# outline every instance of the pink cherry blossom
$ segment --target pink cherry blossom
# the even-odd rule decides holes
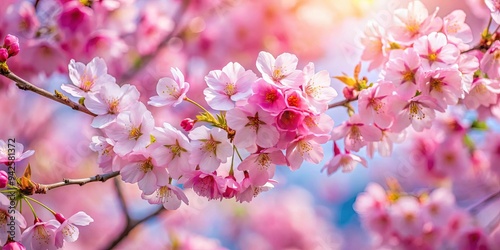
[[[21,235],[21,228],[26,228],[26,221],[23,215],[18,211],[10,206],[10,199],[5,196],[4,194],[0,194],[0,216],[5,219],[0,221],[0,244],[5,244],[10,236],[14,236],[14,240],[19,240]],[[8,231],[13,231],[15,235],[10,235]],[[11,229],[13,223],[14,225],[14,230]],[[13,216],[14,220],[11,220]],[[7,225],[10,223],[12,225]]]
[[[5,142],[5,141],[0,139],[0,163],[7,164],[11,162],[18,162],[34,154],[36,152],[33,150],[28,150],[24,152],[24,146],[20,143],[16,142],[12,143],[12,141]],[[14,157],[14,159],[11,158]]]
[[[109,138],[107,138],[100,136],[93,136],[91,140],[90,149],[93,151],[98,153],[98,157],[97,162],[99,166],[103,171],[105,173],[116,171],[120,170],[119,165],[115,162],[116,154],[113,150],[113,145],[114,147],[115,142]]]
[[[388,213],[389,200],[388,199],[387,194],[383,187],[376,183],[369,183],[363,193],[359,194],[353,206],[354,210],[360,215],[363,223],[370,231],[382,236],[382,239],[377,239],[377,243],[381,244],[385,237],[390,237],[392,228],[392,223],[391,218]]]
[[[434,32],[428,35],[420,37],[413,45],[416,52],[420,55],[421,59],[422,66],[424,69],[428,69],[447,68],[451,65],[457,62],[460,52],[456,46],[448,42],[446,35],[440,32]]]
[[[322,136],[309,135],[305,136],[300,136],[290,142],[290,143],[286,150],[286,157],[288,161],[291,170],[297,170],[300,166],[304,160],[313,163],[318,164],[323,158],[323,150],[321,145],[327,142],[329,138],[328,136]]]
[[[61,225],[57,229],[55,232],[55,246],[58,248],[63,248],[64,241],[69,242],[74,242],[78,239],[79,235],[79,230],[77,226],[86,226],[95,221],[91,217],[84,212],[80,211],[70,217],[66,219],[59,213],[55,214],[55,217]]]
[[[184,184],[184,188],[193,188],[194,192],[199,196],[208,198],[209,200],[216,199],[222,199],[222,196],[225,191],[225,185],[226,181],[223,178],[212,173],[211,174],[207,174],[201,171],[197,170],[190,173],[188,177],[186,177],[187,180]]]
[[[138,183],[139,188],[146,194],[152,194],[156,190],[158,186],[164,185],[168,183],[169,176],[165,167],[160,165],[153,159],[148,151],[144,151],[130,154],[127,158],[127,162],[120,171],[121,176],[123,181],[129,183]]]
[[[133,151],[143,150],[150,142],[150,133],[154,126],[154,120],[150,111],[147,110],[144,104],[143,105],[140,101],[129,110],[124,111],[117,116],[116,122],[104,128],[104,131],[108,137],[114,140],[115,142],[113,149],[119,156],[123,156]]]
[[[484,54],[480,62],[480,69],[487,74],[490,79],[500,79],[500,41],[495,41],[491,46]]]
[[[427,71],[421,75],[418,80],[418,83],[423,93],[427,94],[435,99],[441,108],[445,109],[449,105],[453,105],[457,104],[458,100],[464,93],[461,82],[461,75],[459,71],[455,69],[439,69],[437,70]]]
[[[250,104],[242,108],[236,108],[228,111],[226,117],[228,126],[232,129],[236,131],[233,141],[235,146],[243,148],[253,148],[252,152],[256,151],[256,145],[263,148],[269,148],[275,146],[279,139],[279,133],[274,125],[275,121],[275,118],[257,106]]]
[[[175,210],[179,208],[182,202],[189,206],[189,202],[187,197],[182,190],[178,187],[170,184],[166,184],[165,186],[160,186],[153,194],[147,195],[143,193],[141,197],[147,200],[151,204],[162,204],[165,209],[170,210]]]
[[[37,218],[34,225],[31,226],[26,229],[21,236],[21,240],[25,246],[29,249],[44,249],[53,250],[57,249],[55,242],[56,230],[60,227],[60,223],[58,221],[53,219],[46,222],[44,222]]]
[[[297,90],[293,89],[287,89],[284,93],[285,100],[286,104],[287,107],[292,108],[296,108],[300,110],[304,110],[308,109],[308,103],[304,96],[302,91]]]
[[[107,84],[111,84],[116,82],[115,78],[107,73],[107,67],[105,62],[102,58],[96,57],[90,62],[86,65],[80,62],[76,62],[72,59],[68,67],[70,79],[73,85],[63,84],[60,88],[75,97],[87,97],[89,92],[92,93],[99,91],[102,86]]]
[[[463,100],[466,107],[470,109],[476,109],[480,106],[488,107],[493,104],[497,103],[498,95],[500,92],[500,83],[498,80],[494,80],[486,78],[480,78],[475,80],[472,84],[471,89],[468,94],[466,94]]]
[[[302,87],[303,93],[309,104],[309,108],[314,114],[318,114],[324,112],[328,109],[328,103],[330,102],[338,95],[335,89],[331,87],[331,79],[329,73],[325,70],[315,73],[314,64],[310,63],[304,67],[303,71],[305,75],[305,83]]]
[[[394,143],[401,143],[405,139],[406,133],[402,132],[398,133],[391,132],[390,129],[381,129],[382,133],[382,137],[380,141],[368,142],[366,149],[367,153],[367,155],[372,159],[376,150],[378,152],[380,156],[387,157],[391,156],[392,150],[393,152]]]
[[[135,86],[127,84],[120,86],[114,83],[103,85],[99,92],[94,94],[89,94],[84,103],[87,108],[92,112],[97,115],[94,119],[91,125],[96,128],[103,128],[115,121],[119,113],[128,109],[129,109],[138,102],[139,96],[140,94]]]
[[[302,134],[307,134],[311,133],[319,136],[322,135],[330,135],[332,130],[334,126],[334,120],[328,115],[323,113],[319,115],[307,114],[306,114],[301,125],[302,125],[299,129],[299,133]]]
[[[183,101],[190,87],[189,83],[185,82],[184,77],[181,71],[177,68],[171,68],[171,71],[173,78],[167,77],[161,78],[158,82],[156,87],[156,91],[159,96],[154,96],[150,98],[148,104],[156,107],[167,106],[165,105],[174,107]]]
[[[352,154],[348,151],[342,153],[334,141],[334,154],[333,158],[328,161],[322,169],[322,171],[326,169],[329,176],[334,173],[340,168],[342,168],[342,172],[345,173],[352,172],[358,163],[362,164],[365,167],[367,167],[367,163],[365,159],[354,154]]]
[[[239,203],[245,202],[243,201],[248,202],[252,201],[252,199],[256,197],[261,193],[265,191],[267,191],[273,188],[275,183],[276,185],[276,181],[272,180],[270,180],[265,184],[261,186],[256,186],[252,185],[250,180],[249,178],[245,178],[242,182],[241,187],[241,192],[239,192],[236,196],[236,201],[241,202]]]
[[[491,16],[494,21],[498,24],[500,24],[500,1],[498,0],[484,0],[485,3],[488,8],[491,12]]]
[[[194,170],[194,166],[189,163],[190,154],[192,147],[188,139],[185,135],[168,123],[164,123],[163,127],[156,128],[151,133],[155,140],[155,144],[160,145],[152,150],[152,156],[160,166],[167,166],[169,173],[172,178],[177,179],[185,172]]]
[[[295,131],[299,128],[302,123],[304,118],[304,114],[301,110],[293,108],[286,108],[279,113],[277,117],[277,122],[276,122],[278,129],[282,130],[283,131]]]
[[[466,15],[464,11],[460,10],[455,10],[443,18],[443,32],[447,37],[449,42],[457,46],[461,50],[466,50],[470,46],[466,44],[473,40],[472,30],[465,22]]]
[[[436,16],[438,8],[432,15],[429,15],[428,11],[421,1],[411,1],[406,9],[398,9],[394,11],[394,17],[392,25],[389,30],[390,34],[394,37],[395,40],[404,44],[410,44],[423,35],[425,35],[440,29],[442,24],[442,20]]]
[[[276,58],[269,53],[263,51],[259,53],[257,60],[257,69],[261,72],[264,79],[270,83],[274,83],[280,86],[294,87],[298,87],[303,84],[303,76],[301,71],[296,69],[298,63],[298,59],[295,55],[287,53],[283,53]]]
[[[363,45],[363,52],[361,56],[361,60],[370,61],[369,65],[368,70],[372,70],[381,66],[385,64],[387,60],[387,55],[389,54],[390,44],[389,46],[388,36],[385,29],[378,23],[373,21],[369,21],[365,29],[361,41]]]
[[[414,96],[418,89],[416,80],[419,70],[421,67],[421,62],[420,57],[413,48],[408,48],[404,50],[396,50],[392,52],[386,65],[384,74],[383,79],[386,81],[392,82],[396,87],[398,94],[409,98]]]
[[[472,163],[468,155],[468,151],[467,147],[463,144],[463,136],[455,135],[457,136],[450,136],[437,147],[434,154],[434,161],[435,163],[433,171],[439,175],[446,176],[458,179],[463,175],[463,173],[469,170]]]
[[[424,220],[421,208],[419,203],[416,197],[409,196],[405,196],[398,199],[396,203],[391,207],[390,213],[391,221],[393,222],[394,230],[400,238],[414,237],[421,236],[424,224]]]
[[[387,83],[381,83],[361,91],[359,95],[358,107],[359,115],[363,123],[368,124],[374,123],[375,124],[382,128],[386,128],[390,126],[394,118],[388,113],[387,98],[389,96],[391,96],[394,90],[394,85]]]
[[[379,141],[382,137],[382,133],[380,129],[374,126],[363,123],[360,116],[357,114],[350,117],[350,119],[339,126],[334,128],[332,132],[332,140],[338,140],[344,138],[346,150],[350,151],[352,150],[357,152],[360,149],[367,144],[368,141]]]
[[[189,159],[190,164],[198,165],[201,170],[206,173],[210,173],[216,170],[221,163],[227,162],[228,157],[232,156],[233,149],[232,145],[228,142],[227,132],[219,128],[214,128],[210,129],[204,126],[200,126],[192,130],[188,135],[191,140],[192,146],[191,156]]]
[[[399,96],[393,96],[390,101],[391,113],[393,113],[395,117],[394,122],[390,129],[398,133],[410,125],[417,131],[421,131],[425,128],[430,128],[435,117],[435,111],[444,112],[445,110],[439,105],[435,99],[426,95],[420,95],[410,99],[406,99]]]
[[[258,77],[250,70],[245,71],[245,69],[238,63],[229,62],[222,70],[210,71],[205,80],[208,86],[204,91],[205,98],[209,106],[216,110],[229,110],[235,107],[235,103],[239,101],[244,100],[251,94],[251,88],[253,83]]]
[[[255,103],[260,106],[264,110],[269,112],[272,114],[277,114],[283,110],[286,106],[283,93],[280,89],[262,79],[255,81],[252,87],[254,94],[248,99],[249,103]]]
[[[274,176],[276,165],[286,165],[287,161],[281,150],[273,148],[269,148],[253,154],[252,154],[244,159],[238,166],[238,170],[244,171],[248,171],[249,178],[252,185],[257,186],[261,186],[265,184]]]

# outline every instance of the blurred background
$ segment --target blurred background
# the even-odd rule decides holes
[[[206,87],[203,77],[211,70],[220,69],[229,62],[238,62],[248,69],[256,70],[255,61],[260,50],[268,51],[276,56],[284,52],[297,54],[300,68],[313,61],[317,71],[326,70],[333,76],[352,73],[361,58],[363,29],[370,19],[382,23],[389,21],[393,10],[406,7],[408,1],[386,0],[176,0],[83,0],[79,1],[63,0],[3,0],[0,4],[0,37],[13,33],[21,39],[21,53],[9,62],[9,66],[16,74],[49,91],[60,90],[61,84],[68,83],[67,68],[70,59],[86,63],[96,56],[105,58],[110,73],[121,83],[134,84],[140,90],[142,102],[154,95],[157,79],[170,75],[170,67],[180,67],[191,84],[189,97],[205,104],[201,91]],[[370,248],[370,240],[353,208],[353,203],[369,182],[385,183],[386,178],[394,177],[404,186],[416,188],[425,184],[413,182],[415,169],[408,161],[408,152],[403,145],[397,145],[390,159],[375,156],[366,168],[359,167],[349,174],[338,172],[330,176],[320,170],[333,155],[331,142],[324,145],[325,159],[319,164],[304,163],[295,173],[284,167],[277,167],[275,188],[258,196],[253,202],[240,204],[233,201],[207,201],[186,190],[190,204],[175,211],[165,211],[135,228],[116,248],[123,249],[364,249]],[[35,149],[35,155],[17,165],[17,173],[21,175],[27,164],[31,164],[33,180],[39,183],[52,183],[67,178],[82,178],[101,173],[96,163],[96,154],[89,149],[90,138],[96,133],[90,126],[91,118],[33,93],[21,91],[5,79],[0,79],[0,139],[14,138],[28,149]],[[106,182],[60,188],[35,197],[57,211],[69,215],[84,210],[96,221],[80,231],[79,241],[65,244],[65,249],[103,249],[117,238],[126,223],[113,180]],[[477,42],[489,18],[489,12],[480,0],[432,1],[423,1],[431,14],[438,7],[438,16],[444,16],[456,9],[464,10]],[[139,219],[158,209],[140,198],[141,193],[137,186],[119,182],[132,219]],[[182,104],[174,109],[147,107],[154,113],[157,126],[167,121],[178,128],[182,119],[194,116],[196,111],[187,104]],[[327,111],[338,125],[347,119],[347,111],[342,107]],[[367,64],[363,64],[362,76],[367,76],[373,83],[378,77],[378,71],[366,72]],[[332,78],[332,85],[342,94],[342,83]],[[51,219],[51,215],[42,209],[38,209],[41,218]],[[33,220],[26,212],[28,223]],[[335,101],[343,100],[341,94]],[[366,157],[364,150],[360,155]]]

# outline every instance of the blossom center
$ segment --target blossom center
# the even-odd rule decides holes
[[[115,98],[109,101],[109,108],[108,113],[113,114],[119,113],[118,112],[118,110],[119,100]]]
[[[203,150],[207,152],[212,152],[210,153],[216,154],[217,145],[221,143],[219,142],[214,140],[213,136],[211,135],[210,134],[210,139],[200,140],[203,142],[204,142]]]
[[[403,81],[406,82],[414,82],[415,80],[415,73],[413,71],[407,70],[409,71],[404,72],[402,76]]]
[[[187,152],[187,150],[180,146],[178,140],[176,140],[176,144],[174,145],[163,145],[171,151],[172,155],[172,159],[177,158],[175,157],[180,157],[183,152]]]
[[[435,53],[432,53],[428,55],[428,59],[430,62],[434,62],[437,61],[438,57],[439,56]]]
[[[154,166],[153,165],[151,161],[152,160],[150,156],[146,161],[141,164],[140,169],[142,171],[145,173],[152,171]]]
[[[261,170],[266,170],[270,167],[271,163],[271,162],[270,158],[268,154],[260,154],[257,159],[258,167]]]
[[[410,116],[409,119],[416,118],[420,120],[424,119],[425,117],[425,112],[424,114],[420,106],[415,102],[411,102],[409,105],[409,112]]]
[[[278,67],[274,69],[272,76],[273,80],[278,81],[282,80],[285,76],[283,73],[283,71],[281,67]]]
[[[250,126],[252,128],[257,132],[260,126],[261,125],[265,125],[266,123],[260,120],[258,112],[257,112],[254,117],[250,116],[247,116],[248,121],[250,121],[244,126],[246,127]]]
[[[225,91],[226,95],[231,96],[235,94],[236,92],[236,87],[234,83],[227,83],[225,89]]]
[[[170,197],[170,194],[171,190],[167,186],[163,186],[158,189],[156,196],[162,203],[166,203],[164,202],[168,201],[168,197]]]
[[[143,133],[141,131],[141,127],[142,125],[138,126],[140,127],[134,127],[130,130],[129,135],[129,139],[139,140],[137,139],[141,136],[142,136]]]
[[[361,139],[361,132],[358,126],[355,125],[351,127],[349,134],[349,139],[357,141],[360,141]]]
[[[441,79],[437,79],[431,78],[429,82],[431,91],[434,90],[438,92],[442,92],[442,89],[443,83]]]
[[[380,99],[375,98],[371,98],[369,102],[369,104],[373,109],[374,110],[378,113],[380,113],[381,109],[383,108],[384,104]]]

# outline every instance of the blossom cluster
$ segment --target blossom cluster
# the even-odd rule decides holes
[[[177,184],[183,184],[184,188],[192,187],[198,195],[211,199],[234,198],[239,201],[249,201],[261,191],[272,187],[276,165],[287,165],[293,170],[298,169],[304,160],[318,164],[323,158],[322,147],[330,138],[333,121],[325,112],[328,108],[328,104],[338,94],[330,85],[330,75],[325,71],[316,72],[311,62],[302,70],[297,69],[298,58],[294,55],[286,53],[275,58],[267,52],[260,52],[256,65],[263,77],[259,77],[250,70],[246,70],[238,63],[230,63],[222,69],[209,72],[205,79],[208,86],[204,92],[208,105],[220,114],[214,115],[186,96],[190,86],[179,69],[172,67],[172,77],[161,78],[157,85],[158,96],[151,97],[148,104],[158,107],[165,106],[175,107],[185,100],[201,107],[203,112],[194,120],[190,118],[183,121],[183,128],[189,131],[188,136],[167,122],[156,128],[153,115],[139,99],[140,94],[135,87],[127,84],[119,86],[114,77],[108,74],[103,59],[95,58],[87,64],[73,61],[69,64],[70,78],[73,84],[61,86],[63,90],[75,97],[81,98],[88,109],[95,114],[91,126],[101,130],[104,136],[92,137],[91,149],[99,153],[98,163],[104,172],[119,171],[123,181],[137,184],[143,193],[143,197],[151,203],[162,204],[168,209],[177,209],[183,201],[187,204],[188,200]]]
[[[429,193],[423,193],[417,196],[404,193],[399,190],[390,190],[386,192],[383,187],[375,183],[370,183],[367,187],[365,192],[358,196],[354,204],[354,208],[359,215],[365,228],[374,236],[374,245],[380,247],[411,249],[489,249],[493,247],[492,242],[484,228],[480,226],[470,213],[456,204],[455,197],[451,191],[445,188],[438,188]]]

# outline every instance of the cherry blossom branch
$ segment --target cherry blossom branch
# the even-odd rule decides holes
[[[13,73],[5,66],[0,68],[0,74],[14,81],[19,89],[27,91],[31,91],[35,93],[70,107],[75,110],[85,113],[92,116],[97,116],[90,111],[84,106],[78,103],[72,101],[66,96],[57,91],[53,94],[44,89],[38,87],[18,76]]]
[[[467,209],[469,210],[471,214],[476,214],[484,207],[493,201],[499,198],[500,198],[500,191],[498,191],[492,194],[482,201],[476,204],[469,208]]]
[[[114,181],[114,183],[116,194],[120,203],[120,207],[122,211],[122,212],[125,216],[126,220],[126,224],[128,225],[131,223],[131,219],[126,201],[121,188],[119,180],[115,178]]]
[[[139,220],[131,220],[125,227],[116,239],[103,249],[112,249],[122,242],[128,235],[129,233],[139,225],[144,222],[157,216],[160,214],[164,211],[168,211],[162,206],[157,209],[157,210],[145,217]]]
[[[82,186],[88,183],[95,182],[99,182],[97,181],[103,182],[107,181],[107,180],[118,176],[121,173],[118,171],[114,171],[116,172],[112,172],[104,174],[96,175],[92,177],[85,178],[79,179],[65,179],[61,182],[59,182],[51,184],[37,184],[38,186],[36,188],[35,193],[41,194],[45,194],[50,190],[61,187],[71,185],[78,185]]]
[[[344,106],[350,103],[351,102],[358,100],[358,97],[351,99],[347,99],[334,103],[328,105],[328,109],[330,109],[341,106]]]
[[[124,74],[120,79],[122,83],[127,81],[131,79],[141,71],[145,67],[159,54],[158,51],[165,47],[168,43],[174,36],[177,32],[178,34],[177,29],[179,26],[180,21],[182,17],[186,11],[190,1],[188,0],[183,0],[173,19],[174,21],[174,25],[171,32],[159,43],[156,50],[149,54],[142,56],[136,65],[135,65]]]

